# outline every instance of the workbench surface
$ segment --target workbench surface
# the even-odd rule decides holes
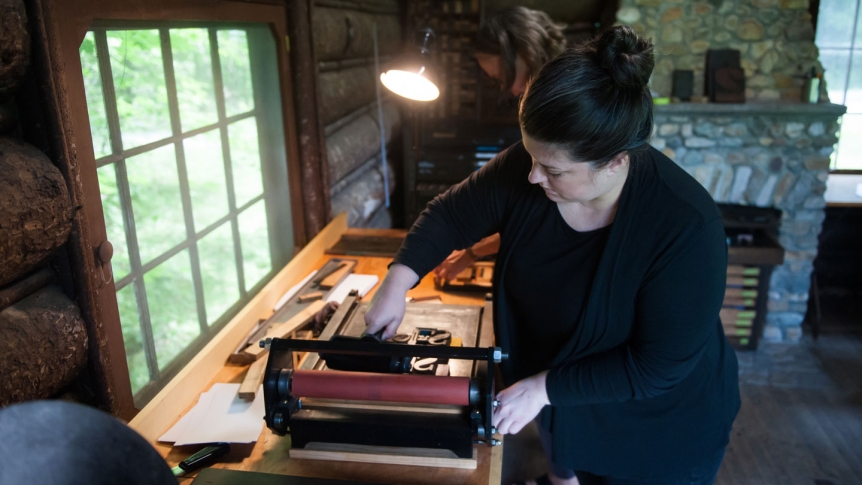
[[[291,475],[340,479],[389,484],[433,485],[446,484],[500,484],[503,445],[491,448],[484,445],[478,445],[477,470],[341,462],[289,459],[289,436],[280,437],[265,427],[257,443],[245,445],[232,445],[232,451],[213,467]],[[428,275],[407,295],[415,297],[439,295],[444,304],[484,305],[484,295],[480,293],[445,293],[435,289],[432,275]],[[354,273],[361,274],[377,274],[382,281],[391,258],[360,256],[340,256],[359,260]],[[200,392],[207,390],[213,383],[241,383],[248,366],[226,363],[212,381],[201,386]],[[175,447],[165,443],[154,443],[155,447],[172,467],[198,450],[202,446]],[[320,267],[331,257],[340,257],[336,255],[323,255],[315,267]],[[181,484],[191,483],[195,474],[180,479]],[[365,296],[364,301],[370,300],[379,284]],[[362,234],[363,230],[349,229],[349,234]],[[381,234],[380,230],[369,230],[368,235]]]

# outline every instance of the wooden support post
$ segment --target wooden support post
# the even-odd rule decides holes
[[[295,0],[288,3],[288,27],[291,63],[293,70],[294,90],[299,148],[302,170],[302,193],[306,217],[305,222],[308,237],[313,237],[325,226],[329,218],[329,184],[323,131],[318,115],[319,111],[318,107],[317,68],[313,49],[311,28],[311,0]]]

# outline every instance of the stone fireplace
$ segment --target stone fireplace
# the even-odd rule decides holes
[[[838,120],[845,107],[831,104],[751,104],[742,105],[682,104],[656,107],[654,133],[651,143],[680,165],[700,182],[718,202],[776,208],[782,211],[779,241],[786,251],[784,264],[773,269],[769,290],[768,311],[763,339],[797,341],[802,336],[801,325],[806,313],[812,264],[817,252],[818,237],[824,217],[824,195],[831,153],[837,140]]]
[[[688,171],[709,191],[717,202],[776,208],[782,211],[779,241],[786,251],[784,263],[773,270],[769,287],[768,310],[762,337],[768,340],[798,341],[802,336],[801,324],[806,313],[812,268],[824,215],[824,195],[831,154],[837,141],[838,121],[845,107],[829,104],[825,89],[821,89],[820,104],[801,104],[803,74],[821,70],[808,0],[713,0],[701,1],[661,0],[621,0],[616,22],[632,26],[640,35],[652,39],[656,50],[656,66],[649,85],[656,96],[670,97],[673,69],[693,70],[695,95],[703,94],[706,50],[713,49],[738,49],[746,82],[746,104],[674,104],[656,107],[652,144]]]

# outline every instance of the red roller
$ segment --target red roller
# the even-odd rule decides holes
[[[414,403],[460,405],[467,406],[470,400],[470,379],[466,377],[450,377],[423,375],[382,374],[358,372],[294,370],[292,379],[291,394],[300,397]]]

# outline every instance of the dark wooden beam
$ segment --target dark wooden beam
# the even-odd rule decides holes
[[[313,237],[328,223],[330,213],[329,188],[324,136],[319,114],[317,71],[317,63],[314,55],[311,25],[311,0],[293,0],[288,3],[288,30],[293,79],[296,120],[301,166],[302,193],[305,211],[305,227],[308,239]]]

